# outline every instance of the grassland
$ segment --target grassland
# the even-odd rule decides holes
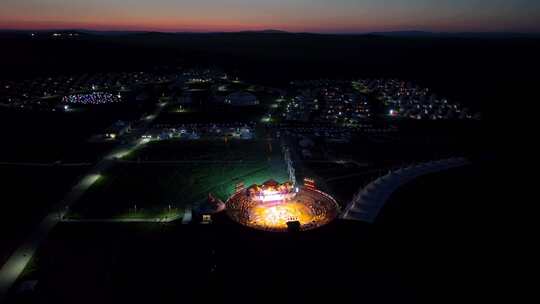
[[[179,215],[186,206],[204,202],[209,193],[225,201],[232,193],[237,182],[243,182],[247,185],[254,183],[260,183],[272,178],[282,182],[287,179],[284,163],[281,158],[281,151],[278,144],[263,141],[199,141],[165,141],[152,143],[131,155],[127,160],[117,162],[110,171],[103,173],[103,177],[94,184],[85,195],[71,210],[71,217],[94,218],[151,218]]]

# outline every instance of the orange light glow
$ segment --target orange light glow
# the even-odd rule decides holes
[[[301,187],[295,187],[293,192],[293,184],[289,182],[280,184],[272,180],[270,180],[260,185],[253,185],[244,190],[236,191],[234,195],[227,200],[226,207],[228,215],[234,220],[246,226],[262,230],[273,231],[288,231],[288,222],[298,222],[300,225],[300,230],[310,230],[324,225],[330,222],[337,216],[339,209],[336,201],[329,195],[313,188]]]
[[[251,217],[250,222],[252,225],[266,227],[274,229],[287,229],[287,222],[292,221],[299,221],[302,226],[314,220],[314,216],[311,211],[306,205],[296,202],[285,202],[279,205],[267,206],[263,205],[263,204],[255,206],[251,211]]]

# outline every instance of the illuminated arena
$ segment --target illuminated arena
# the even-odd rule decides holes
[[[329,195],[316,189],[312,181],[308,180],[303,187],[293,187],[292,183],[288,182],[281,184],[271,180],[259,185],[253,185],[245,189],[242,184],[237,185],[235,194],[229,198],[226,204],[227,214],[235,221],[252,228],[269,231],[287,231],[293,227],[303,231],[313,229],[324,225],[332,221],[338,215],[338,206],[335,200]]]

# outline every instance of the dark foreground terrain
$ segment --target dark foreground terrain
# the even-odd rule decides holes
[[[492,216],[500,211],[491,189],[496,183],[497,170],[489,162],[422,178],[408,185],[394,195],[376,224],[370,225],[339,220],[318,230],[296,234],[275,234],[250,230],[218,216],[217,223],[210,225],[150,224],[65,224],[58,226],[25,273],[23,280],[38,280],[34,294],[13,296],[11,303],[88,303],[105,302],[158,303],[173,302],[196,303],[248,303],[271,302],[296,303],[317,302],[326,299],[339,303],[454,303],[463,299],[485,300],[484,284],[495,284],[501,270],[491,267],[503,254],[494,250],[503,245],[495,225],[499,221]]]
[[[478,157],[471,166],[421,178],[395,193],[374,225],[339,220],[321,229],[299,234],[272,234],[247,229],[218,216],[212,225],[105,223],[63,223],[57,226],[12,291],[9,303],[201,303],[320,302],[328,298],[333,303],[454,303],[498,299],[506,269],[507,233],[503,229],[509,215],[502,216],[501,194],[509,179],[501,159],[509,139],[508,126],[528,110],[525,102],[537,97],[533,89],[538,80],[540,42],[535,37],[397,37],[344,35],[340,36],[283,33],[187,34],[178,35],[151,33],[110,36],[90,33],[71,40],[32,39],[23,33],[1,33],[0,78],[14,80],[50,75],[120,71],[143,71],[166,67],[221,67],[253,82],[279,87],[297,79],[395,77],[414,81],[484,114],[481,122],[483,131],[470,147]],[[1,238],[0,262],[4,261],[16,246],[86,170],[86,165],[66,168],[54,163],[58,160],[91,164],[110,148],[106,145],[89,145],[85,139],[119,119],[138,118],[145,109],[77,114],[16,112],[0,110],[0,121],[2,140],[0,157],[3,162],[30,162],[48,165],[37,168],[2,165],[0,174],[3,194],[0,205]],[[19,293],[20,286],[29,281],[37,282],[34,293]],[[353,180],[341,187],[355,187],[343,195],[347,199],[364,181]],[[401,158],[400,152],[419,156],[413,151],[383,150],[392,157]],[[340,183],[332,183],[332,187],[339,190]],[[432,143],[439,142],[435,133]]]

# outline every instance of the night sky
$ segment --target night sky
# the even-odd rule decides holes
[[[540,32],[540,0],[534,0],[274,0],[15,0],[2,0],[0,14],[0,29],[69,29],[124,30],[187,31],[201,32],[276,29],[294,31],[337,33],[416,30],[457,32],[464,31],[489,32],[496,31],[521,32]]]

